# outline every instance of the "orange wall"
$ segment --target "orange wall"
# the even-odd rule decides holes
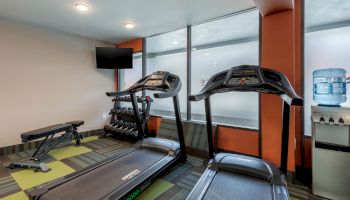
[[[133,40],[117,44],[117,47],[120,48],[133,48],[133,52],[135,53],[138,52],[142,52],[142,39],[136,39],[134,40]]]
[[[228,127],[218,126],[218,137],[217,148],[227,150],[244,154],[254,155],[255,156],[259,156],[258,132],[249,130],[230,128]]]

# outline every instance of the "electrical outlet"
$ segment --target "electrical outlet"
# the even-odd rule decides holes
[[[103,113],[102,117],[104,118],[102,119],[107,119],[108,118],[108,114],[107,113]]]

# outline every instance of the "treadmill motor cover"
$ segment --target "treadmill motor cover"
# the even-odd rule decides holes
[[[267,161],[251,157],[241,155],[224,153],[218,153],[211,161],[209,164],[209,168],[214,170],[227,171],[240,174],[257,178],[262,179],[269,182],[273,184],[283,185],[287,185],[283,175],[282,177],[280,171],[274,164]]]

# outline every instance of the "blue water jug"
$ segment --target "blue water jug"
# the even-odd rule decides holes
[[[330,69],[325,69],[315,70],[313,73],[313,80],[314,84],[313,91],[313,97],[314,101],[322,105],[331,106],[337,106],[342,103],[346,102],[347,97],[346,96],[346,70],[339,68],[334,68]]]

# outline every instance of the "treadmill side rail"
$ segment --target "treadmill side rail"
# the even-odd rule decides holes
[[[215,176],[217,172],[218,171],[214,170],[207,168],[200,178],[199,180],[194,187],[194,188],[187,197],[186,200],[198,200],[203,199],[204,196],[211,183]]]

